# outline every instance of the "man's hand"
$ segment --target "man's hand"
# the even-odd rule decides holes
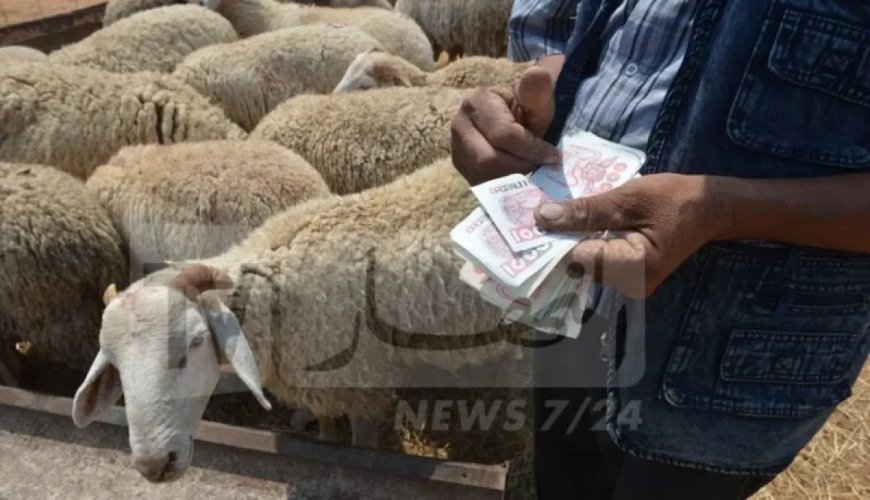
[[[554,74],[541,66],[536,66],[528,69],[514,87],[494,87],[478,89],[465,98],[452,123],[452,153],[454,165],[472,185],[513,173],[528,173],[541,164],[558,162],[560,158],[558,151],[555,147],[541,139],[549,127],[555,113],[554,90]]]
[[[708,177],[671,174],[657,174],[629,181],[623,186],[599,195],[562,203],[543,204],[536,213],[537,225],[543,229],[561,232],[595,232],[609,230],[615,233],[616,239],[591,239],[581,242],[572,252],[571,259],[586,270],[595,273],[596,280],[617,289],[631,297],[643,298],[649,295],[686,259],[711,239],[718,238],[727,221],[725,214],[713,213],[717,198],[708,188]]]

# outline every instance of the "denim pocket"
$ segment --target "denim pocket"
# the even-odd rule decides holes
[[[728,117],[727,134],[733,142],[747,149],[796,160],[848,168],[870,168],[870,27],[870,16],[863,13],[849,22],[828,13],[811,12],[786,5],[796,3],[778,0],[774,4],[761,32]]]
[[[822,384],[840,382],[846,378],[858,339],[856,333],[821,333],[736,329],[731,331],[720,369],[720,379],[729,382],[750,382],[792,384]]]
[[[851,386],[866,358],[870,335],[870,258],[833,252],[809,251],[793,247],[763,248],[744,243],[708,245],[702,252],[703,267],[695,292],[671,352],[662,385],[664,399],[674,406],[754,417],[804,417],[826,411],[850,395]],[[812,309],[815,314],[797,314]]]

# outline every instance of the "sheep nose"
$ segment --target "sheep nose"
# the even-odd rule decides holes
[[[177,452],[169,452],[168,454],[160,456],[142,456],[134,458],[134,466],[148,481],[158,483],[166,480],[172,477],[177,461]]]

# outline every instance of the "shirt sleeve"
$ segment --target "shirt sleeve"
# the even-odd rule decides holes
[[[509,24],[509,34],[508,57],[515,61],[531,61],[548,55],[564,53],[573,29],[577,7],[581,0],[515,0]]]

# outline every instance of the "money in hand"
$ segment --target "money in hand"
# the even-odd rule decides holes
[[[513,252],[522,252],[567,239],[565,236],[545,234],[537,228],[534,216],[535,210],[542,204],[553,199],[526,176],[519,174],[513,174],[472,187],[472,191]]]
[[[602,193],[620,186],[636,176],[645,162],[645,154],[641,151],[604,140],[588,132],[582,132],[564,138],[561,145],[562,161],[561,165],[543,165],[531,177],[532,182],[548,192],[569,190],[571,198],[580,198]]]
[[[555,165],[542,165],[530,176],[514,174],[476,186],[472,190],[481,205],[451,231],[455,252],[466,261],[460,273],[461,280],[475,288],[486,301],[504,310],[505,321],[525,323],[542,332],[576,338],[580,333],[583,316],[591,287],[591,274],[579,275],[569,269],[569,252],[586,236],[545,233],[536,227],[534,213],[541,204],[550,201],[563,201],[591,196],[616,188],[638,176],[645,161],[644,152],[604,140],[586,131],[564,137],[561,143],[562,163]]]
[[[451,231],[451,238],[454,244],[454,250],[466,260],[484,270],[494,279],[511,288],[518,288],[553,260],[557,254],[563,254],[575,245],[577,241],[562,240],[522,252],[513,252],[503,236],[492,222],[483,209],[477,208],[465,219]]]

